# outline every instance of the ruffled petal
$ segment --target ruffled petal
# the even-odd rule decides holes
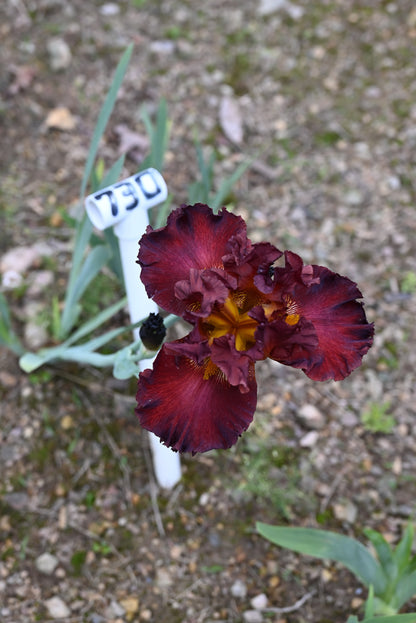
[[[225,270],[230,273],[238,276],[238,288],[243,290],[248,288],[252,288],[255,279],[257,275],[267,275],[270,267],[278,258],[282,256],[282,252],[268,242],[264,242],[252,244],[250,240],[240,235],[235,235],[229,241],[227,247],[227,254],[222,258]]]
[[[297,314],[312,324],[318,339],[318,344],[305,365],[300,366],[311,379],[322,381],[330,379],[342,380],[361,364],[362,359],[373,343],[374,325],[368,324],[362,303],[355,299],[363,297],[356,284],[347,278],[335,273],[324,267],[314,265],[309,267],[296,267],[297,278],[286,285]]]
[[[245,393],[250,391],[250,383],[253,373],[253,359],[245,353],[236,350],[235,345],[235,335],[225,335],[221,337],[214,339],[211,348],[211,361],[222,371],[230,385],[239,387],[240,392]]]
[[[313,324],[302,317],[295,325],[291,325],[281,318],[271,321],[267,321],[262,308],[256,308],[250,315],[259,321],[259,327],[256,332],[256,342],[262,345],[263,356],[268,357],[282,364],[298,368],[303,368],[307,367],[318,346],[318,338]]]
[[[190,359],[180,355],[168,355],[164,345],[155,360],[153,370],[147,369],[139,375],[136,413],[143,428],[155,433],[164,444],[176,451],[196,453],[216,449],[230,448],[251,423],[256,405],[256,383],[254,373],[254,367],[248,383],[249,392],[242,394],[237,387],[229,385],[219,369],[209,360],[201,366]]]
[[[232,236],[238,234],[244,238],[246,234],[246,225],[242,218],[232,214],[223,208],[216,216],[205,204],[196,204],[192,206],[183,206],[173,211],[169,216],[165,227],[154,231],[150,226],[140,241],[138,261],[142,269],[141,278],[149,296],[168,312],[180,315],[186,310],[188,301],[175,297],[175,283],[189,280],[191,268],[199,270],[214,268],[223,268],[222,258],[227,251],[227,243]]]
[[[223,270],[214,268],[201,270],[191,269],[189,274],[189,278],[179,281],[175,284],[174,291],[177,300],[182,301],[186,306],[186,311],[182,314],[191,321],[195,321],[195,317],[205,317],[209,315],[217,302],[221,306],[228,297],[230,289],[234,289],[237,283],[235,278],[228,274]]]

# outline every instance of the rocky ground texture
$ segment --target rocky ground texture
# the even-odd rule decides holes
[[[65,216],[75,214],[83,169],[97,115],[125,47],[134,41],[133,57],[99,153],[109,167],[122,151],[128,152],[123,177],[133,174],[147,151],[141,106],[153,114],[161,98],[166,98],[172,125],[164,175],[176,206],[187,200],[187,186],[198,178],[194,141],[196,135],[207,152],[214,149],[216,186],[248,156],[253,161],[226,202],[246,219],[252,241],[266,240],[356,280],[364,294],[369,320],[375,323],[377,338],[362,367],[342,383],[314,383],[299,372],[266,361],[258,365],[259,399],[255,422],[233,450],[182,458],[183,480],[171,491],[159,491],[152,474],[147,438],[133,416],[135,381],[116,382],[108,371],[55,364],[29,376],[23,373],[13,352],[0,349],[1,470],[0,501],[0,620],[5,623],[57,620],[93,623],[157,621],[189,623],[235,622],[262,623],[342,622],[359,611],[366,594],[357,580],[340,566],[298,556],[265,543],[255,532],[255,521],[324,527],[361,538],[364,527],[374,527],[394,543],[415,509],[416,483],[415,397],[416,229],[415,195],[416,133],[416,11],[412,0],[266,0],[192,3],[188,0],[137,0],[114,2],[71,0],[3,0],[0,7],[0,122],[1,126],[0,243],[1,289],[9,301],[14,327],[29,351],[51,343],[51,306],[54,295],[62,300],[71,259],[73,229]],[[112,302],[118,286],[106,277],[93,289],[87,313],[93,314]]]

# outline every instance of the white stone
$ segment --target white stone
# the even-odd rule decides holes
[[[50,615],[54,619],[63,619],[69,617],[71,613],[69,609],[62,599],[57,596],[55,596],[45,601],[46,607]]]
[[[99,10],[100,14],[104,16],[108,16],[109,17],[114,16],[120,13],[120,7],[115,3],[110,2],[101,6]]]
[[[303,436],[300,440],[300,446],[304,448],[310,448],[314,446],[315,445],[317,441],[319,436],[317,431],[310,431],[310,432]]]
[[[309,429],[314,430],[322,429],[325,424],[325,420],[323,415],[314,405],[310,404],[305,404],[299,409],[298,416],[299,419],[304,426]]]
[[[348,501],[344,504],[338,503],[333,505],[333,510],[336,518],[341,521],[346,521],[347,523],[354,524],[356,520],[358,512],[358,508],[350,501]]]
[[[242,599],[246,597],[247,592],[247,588],[245,584],[245,583],[238,579],[232,584],[230,591],[233,597],[240,598]]]
[[[9,249],[0,259],[0,272],[4,273],[9,270],[19,273],[23,273],[31,267],[36,260],[40,257],[39,253],[35,247],[20,246]]]
[[[68,45],[63,39],[58,37],[54,37],[48,41],[47,46],[48,51],[50,59],[49,60],[51,69],[54,71],[59,71],[67,68],[70,64],[72,59],[72,55],[70,49]]]
[[[45,552],[36,559],[35,563],[37,570],[46,575],[51,575],[56,568],[59,562],[57,558],[53,555],[47,552]]]
[[[268,603],[267,596],[263,593],[261,593],[252,598],[250,601],[251,606],[257,610],[261,610],[267,607],[267,601]]]
[[[6,289],[11,290],[19,287],[23,282],[23,278],[21,274],[14,270],[6,270],[2,277],[2,286]]]
[[[245,623],[262,623],[263,621],[263,617],[260,611],[256,610],[248,610],[243,613],[243,619]]]
[[[27,293],[30,297],[34,296],[38,296],[43,291],[54,283],[54,273],[49,270],[39,270],[30,275],[31,279],[31,283],[28,289]]]
[[[279,10],[285,10],[289,15],[292,19],[297,20],[303,16],[304,12],[303,8],[294,4],[288,0],[260,0],[259,12],[262,16],[269,15]]]

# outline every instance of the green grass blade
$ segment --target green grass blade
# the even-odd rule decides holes
[[[406,614],[401,614],[388,616],[376,617],[366,619],[361,623],[416,623],[416,613],[408,613]]]
[[[142,170],[149,167],[153,167],[162,172],[163,166],[164,158],[168,143],[170,131],[170,124],[168,120],[166,100],[161,98],[156,115],[156,119],[155,124],[152,123],[148,111],[144,105],[141,110],[141,117],[150,140],[150,153],[142,163],[140,169]]]
[[[155,222],[155,227],[156,229],[165,225],[167,218],[172,202],[172,196],[168,194],[168,196],[164,203],[157,207],[157,214]]]
[[[125,154],[122,154],[103,177],[99,185],[98,190],[102,189],[117,182],[121,175],[122,171],[125,161]]]
[[[351,571],[367,586],[373,584],[376,595],[383,595],[387,585],[387,579],[380,564],[371,554],[369,550],[356,540],[336,533],[313,529],[274,526],[258,522],[256,526],[259,534],[273,543],[300,553],[324,559],[334,560],[341,563]]]
[[[233,187],[245,172],[251,164],[252,160],[248,160],[243,162],[242,162],[230,176],[222,182],[216,194],[210,203],[210,206],[216,214],[229,194]]]
[[[166,101],[163,97],[160,101],[157,112],[156,121],[156,125],[152,143],[153,160],[154,164],[153,165],[157,170],[162,171],[166,149],[168,144],[170,129],[170,125],[168,122]]]
[[[9,309],[6,299],[2,293],[0,293],[0,344],[4,345],[18,355],[22,354],[24,350],[17,336],[14,332],[12,328]]]
[[[209,158],[208,163],[205,160],[202,147],[200,143],[196,141],[195,146],[197,154],[197,160],[199,171],[201,175],[201,179],[202,195],[200,201],[204,203],[208,203],[211,190],[212,190],[213,174],[213,169],[216,157],[214,151],[212,151]]]
[[[398,610],[408,601],[416,595],[416,571],[413,572],[405,576],[400,578],[397,584],[394,597],[393,598]]]
[[[80,190],[80,196],[82,199],[85,194],[88,182],[92,172],[100,141],[105,131],[108,122],[116,102],[118,92],[125,75],[133,50],[133,44],[130,44],[127,48],[119,62],[115,72],[113,80],[107,95],[100,112],[93,134],[87,158]]]
[[[123,270],[121,260],[118,240],[112,228],[107,228],[103,233],[107,246],[111,249],[112,255],[108,263],[109,267],[117,277],[119,281],[123,284]],[[112,166],[108,172],[104,175],[98,185],[98,190],[104,188],[117,182],[121,175],[125,160],[125,154],[122,154]],[[102,244],[102,239],[92,236],[90,241],[92,245],[97,243]]]
[[[56,358],[56,353],[36,354],[37,353],[26,352],[20,357],[19,361],[19,365],[22,370],[27,373],[30,373],[37,369],[43,365]]]
[[[390,581],[391,583],[397,577],[398,571],[398,567],[394,558],[392,549],[389,544],[385,539],[381,533],[371,529],[364,529],[364,533],[371,542],[375,549],[381,565]]]
[[[131,330],[131,325],[122,327],[112,329],[82,344],[77,346],[71,347],[67,350],[73,351],[75,348],[80,351],[83,350],[91,352],[95,351],[112,340],[126,332]]]
[[[92,224],[85,213],[78,225],[75,238],[71,270],[69,278],[67,292],[69,293],[71,290],[75,281],[84,257],[85,252],[90,240],[93,228]]]
[[[394,558],[398,568],[399,574],[403,573],[410,562],[411,558],[411,550],[413,542],[414,531],[413,526],[410,521],[407,526],[401,539],[397,545],[393,553]]]
[[[85,323],[65,341],[64,345],[68,346],[75,343],[98,328],[100,326],[109,320],[124,307],[127,305],[127,297],[123,297],[122,299],[104,310]]]
[[[111,256],[111,250],[103,245],[93,248],[81,268],[79,274],[68,293],[61,321],[61,337],[67,336],[76,321],[78,313],[78,302],[84,292],[90,283],[108,261]]]

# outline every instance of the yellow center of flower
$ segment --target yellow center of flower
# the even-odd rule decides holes
[[[223,305],[219,309],[214,311],[203,321],[202,326],[204,332],[209,339],[210,345],[214,339],[226,335],[231,334],[235,336],[235,346],[237,351],[244,351],[254,345],[255,341],[254,335],[257,327],[257,322],[249,316],[248,312],[243,312],[232,297],[228,297]]]

